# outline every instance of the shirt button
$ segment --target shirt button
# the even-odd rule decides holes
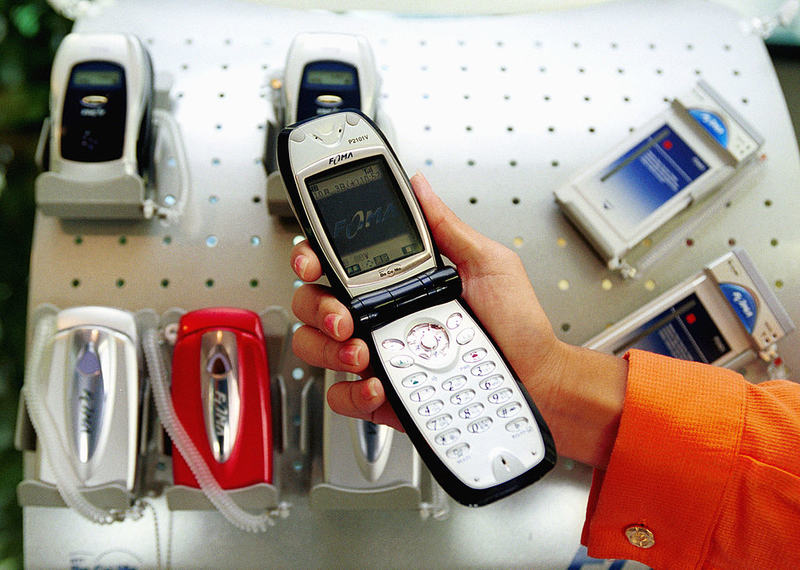
[[[646,527],[642,526],[634,525],[627,528],[626,527],[625,534],[629,542],[633,545],[637,547],[646,549],[654,546],[655,542],[654,535],[652,531]]]

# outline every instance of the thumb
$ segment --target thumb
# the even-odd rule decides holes
[[[436,194],[423,174],[418,171],[410,180],[412,186],[431,230],[433,239],[439,248],[440,252],[458,266],[469,265],[478,260],[482,248],[486,246],[490,240],[472,228],[460,219]]]

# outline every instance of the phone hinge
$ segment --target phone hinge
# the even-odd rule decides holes
[[[460,278],[455,268],[449,267],[432,269],[403,281],[385,289],[364,294],[352,299],[349,307],[357,330],[372,330],[396,319],[427,307],[443,303],[458,298],[462,290]]]

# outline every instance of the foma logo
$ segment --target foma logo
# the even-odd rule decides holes
[[[336,222],[334,228],[334,239],[338,239],[343,233],[348,240],[352,240],[360,230],[384,223],[397,215],[394,204],[390,203],[384,207],[382,206],[374,210],[369,210],[365,211],[361,210],[356,211],[350,219],[341,219]]]
[[[335,165],[342,161],[349,159],[353,157],[353,152],[347,152],[345,153],[341,153],[329,159],[329,164]]]

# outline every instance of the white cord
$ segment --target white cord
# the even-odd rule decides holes
[[[127,513],[138,519],[142,513],[136,508],[127,511],[108,510],[97,507],[89,501],[80,490],[82,482],[74,470],[65,450],[65,446],[55,422],[45,404],[40,389],[40,379],[42,360],[46,350],[51,346],[53,337],[56,331],[56,316],[49,315],[42,318],[36,326],[22,392],[36,434],[40,452],[45,454],[53,470],[57,489],[66,504],[90,521],[101,524],[108,524],[125,519]]]
[[[226,519],[236,527],[251,533],[264,532],[275,523],[271,514],[254,515],[242,509],[227,495],[216,480],[205,461],[178,418],[167,388],[166,375],[161,357],[157,330],[151,328],[145,331],[142,337],[144,353],[153,387],[154,400],[159,417],[164,428],[186,462],[205,495]]]

